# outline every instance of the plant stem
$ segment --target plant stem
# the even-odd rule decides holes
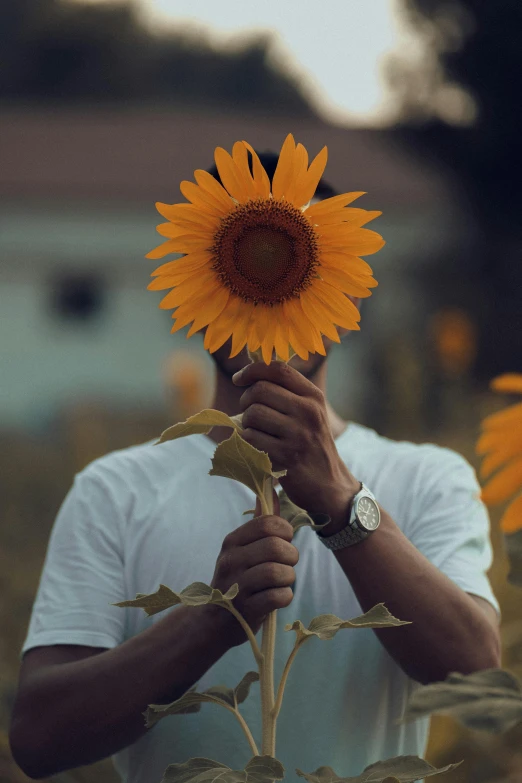
[[[243,717],[237,708],[233,711],[236,716],[245,734],[250,746],[251,751],[254,756],[259,756],[259,751],[255,741],[248,725]]]
[[[226,604],[222,604],[224,608],[225,608],[234,615],[243,628],[250,642],[256,662],[260,668],[263,658],[263,656],[251,627],[230,601]]]
[[[272,712],[274,721],[276,721],[281,708],[285,686],[291,666],[301,646],[301,644],[296,641],[295,645],[288,658],[278,687],[277,696]]]
[[[277,620],[277,612],[273,611],[266,618],[263,623],[261,648],[262,660],[260,667],[260,681],[262,716],[262,754],[275,757],[275,731],[276,721],[273,715],[274,701],[274,660]],[[274,509],[273,500],[273,489],[274,483],[272,478],[265,480],[263,491],[259,497],[263,515],[272,514]]]

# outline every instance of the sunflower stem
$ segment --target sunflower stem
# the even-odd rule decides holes
[[[276,717],[273,712],[274,708],[274,660],[276,633],[277,613],[274,609],[263,622],[261,647],[262,659],[259,667],[260,673],[260,681],[262,716],[262,755],[275,757],[276,727]],[[274,509],[273,496],[274,481],[271,477],[264,483],[263,492],[259,497],[263,514],[273,514]]]

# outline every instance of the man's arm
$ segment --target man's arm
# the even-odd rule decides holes
[[[146,731],[143,713],[150,703],[167,704],[178,698],[196,682],[229,648],[222,629],[222,619],[214,607],[189,607],[179,606],[152,627],[112,649],[76,661],[45,666],[25,676],[23,660],[19,691],[13,712],[10,733],[11,750],[15,761],[30,778],[44,778],[75,767],[92,763],[115,753],[139,739]]]
[[[383,629],[375,632],[389,653],[409,676],[424,684],[445,679],[450,672],[470,673],[474,671],[500,666],[500,642],[498,624],[491,616],[496,613],[489,603],[466,593],[433,565],[406,537],[385,511],[381,508],[381,524],[376,532],[354,546],[333,552],[347,577],[364,612],[382,600],[395,617],[413,623],[398,629]],[[490,608],[487,612],[479,602]]]
[[[445,679],[451,671],[466,673],[500,665],[499,632],[476,601],[443,573],[415,547],[386,512],[381,509],[381,526],[364,541],[333,553],[347,576],[364,612],[382,601],[398,619],[411,621],[412,625],[375,632],[390,654],[407,674],[422,683]],[[332,518],[326,534],[332,535],[346,526],[349,506],[360,486],[339,456],[332,436],[324,393],[293,368],[281,362],[273,362],[268,366],[259,362],[248,365],[232,379],[236,385],[248,387],[241,397],[244,430],[243,437],[254,446],[268,453],[275,470],[289,469],[281,483],[292,501],[310,512],[326,513]]]
[[[178,606],[156,624],[114,648],[73,661],[63,662],[63,652],[47,653],[40,666],[33,666],[28,658],[22,665],[19,691],[13,713],[10,740],[13,757],[26,774],[34,778],[43,778],[71,768],[92,763],[113,754],[135,742],[146,732],[143,713],[149,704],[167,704],[181,697],[227,650],[246,642],[245,632],[234,616],[222,607],[209,605],[197,607]],[[289,605],[293,598],[291,586],[295,580],[294,566],[300,555],[291,542],[293,530],[288,521],[276,516],[260,516],[242,524],[225,537],[216,564],[211,584],[224,593],[236,582],[240,590],[233,604],[256,634],[267,614]]]

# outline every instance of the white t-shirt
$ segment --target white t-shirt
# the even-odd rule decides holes
[[[254,507],[254,493],[236,481],[207,475],[215,445],[206,435],[195,435],[158,445],[150,443],[118,451],[95,461],[78,475],[55,521],[23,652],[38,645],[73,644],[113,648],[164,618],[165,612],[148,618],[141,609],[116,607],[109,604],[156,591],[161,582],[178,592],[194,581],[210,582],[224,535],[245,521],[244,511]],[[291,670],[278,723],[276,755],[286,768],[286,780],[298,780],[294,768],[309,772],[322,765],[332,766],[339,776],[357,775],[371,762],[403,754],[424,755],[429,719],[401,725],[395,724],[416,685],[391,658],[372,630],[341,630],[332,641],[312,639],[299,652]],[[488,515],[481,501],[474,471],[460,455],[441,447],[391,441],[360,425],[350,424],[337,441],[337,450],[356,478],[364,482],[414,545],[463,590],[485,598],[499,611],[486,574],[492,560]],[[234,716],[217,705],[203,704],[200,713],[168,716],[138,740],[112,758],[125,783],[160,783],[167,765],[201,755],[241,770],[250,757],[250,749]],[[299,618],[307,625],[314,616],[328,612],[349,620],[362,611],[349,582],[336,559],[309,528],[301,528],[293,539],[300,552],[292,605],[279,612],[275,671],[277,683],[296,635],[283,629],[285,624]],[[200,690],[219,684],[235,687],[246,672],[256,668],[249,643],[229,650],[199,681]],[[241,709],[260,747],[261,735],[259,686],[255,683]]]

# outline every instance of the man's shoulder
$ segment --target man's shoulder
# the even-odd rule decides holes
[[[476,484],[476,478],[474,469],[465,457],[453,449],[430,442],[417,442],[395,439],[382,435],[370,428],[362,425],[354,424],[352,442],[357,448],[362,460],[380,463],[391,469],[404,471],[436,480],[442,475],[458,474]]]
[[[205,457],[204,450],[194,441],[200,436],[191,436],[159,444],[157,439],[113,451],[96,459],[87,465],[77,476],[77,480],[100,482],[109,485],[126,486],[132,490],[149,483],[156,484],[163,479],[173,478],[180,468],[185,467],[192,462],[200,460]]]

